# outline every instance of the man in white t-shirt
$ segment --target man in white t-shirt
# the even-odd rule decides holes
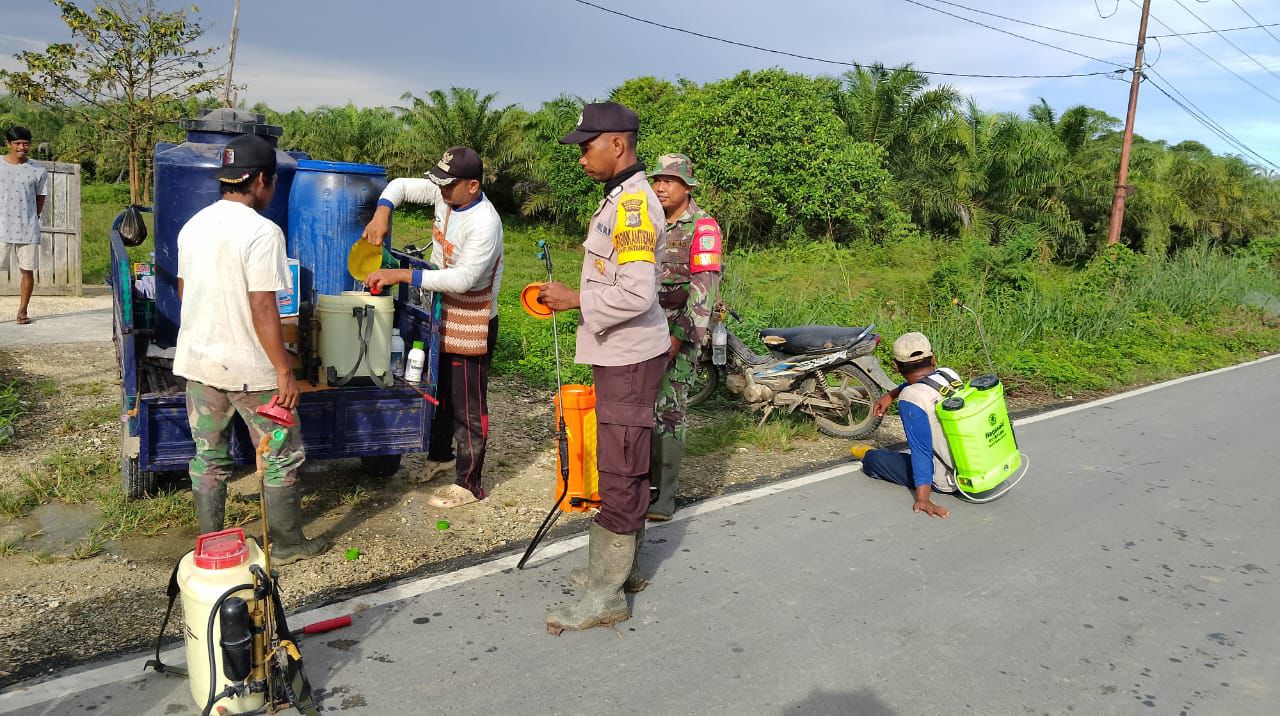
[[[234,462],[228,450],[232,419],[237,413],[248,426],[254,447],[280,427],[255,412],[274,397],[280,405],[293,411],[300,396],[283,342],[276,292],[292,287],[283,234],[277,224],[257,213],[269,205],[275,189],[276,160],[274,148],[260,136],[242,135],[232,140],[223,151],[219,176],[222,199],[197,213],[183,226],[178,237],[178,291],[182,306],[173,372],[187,380],[187,411],[196,450],[189,468],[201,534],[223,529],[227,480]],[[286,564],[322,553],[328,546],[322,539],[307,539],[303,536],[297,470],[304,460],[300,426],[295,422],[280,439],[273,438],[265,462],[265,494],[273,563]]]
[[[47,173],[45,169],[29,161],[28,156],[32,142],[32,135],[26,127],[14,126],[5,132],[9,152],[0,161],[0,273],[6,272],[13,263],[20,273],[19,300],[16,323],[22,325],[32,323],[27,313],[34,287],[34,278],[41,239],[40,219],[47,193]]]
[[[405,202],[434,205],[432,263],[438,270],[381,269],[370,273],[364,282],[374,291],[403,282],[442,294],[443,312],[442,345],[437,390],[440,401],[433,421],[426,468],[418,481],[427,482],[453,468],[456,482],[437,491],[428,500],[433,507],[450,508],[483,499],[482,472],[488,433],[487,378],[498,330],[497,301],[503,270],[503,228],[499,215],[480,189],[483,170],[481,158],[468,147],[451,147],[424,179],[397,178],[389,183],[379,199],[375,214],[364,230],[363,239],[380,246],[389,234],[393,209]]]

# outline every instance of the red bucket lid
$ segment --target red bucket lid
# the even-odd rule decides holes
[[[243,528],[238,527],[216,532],[208,533],[197,536],[193,563],[199,568],[214,570],[232,568],[242,565],[248,559],[249,551],[247,547]]]

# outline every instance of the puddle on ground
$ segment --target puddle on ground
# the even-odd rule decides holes
[[[23,548],[31,552],[64,555],[71,553],[101,522],[101,512],[97,507],[90,505],[73,505],[52,503],[38,506],[26,517],[6,524],[2,535],[7,542],[20,543]]]
[[[172,564],[188,552],[194,549],[196,536],[194,527],[185,528],[175,527],[153,536],[126,536],[118,540],[105,543],[104,548],[108,553],[140,562],[151,562],[163,564]],[[253,533],[246,530],[251,537]]]

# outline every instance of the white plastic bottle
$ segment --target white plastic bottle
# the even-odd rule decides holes
[[[390,352],[390,357],[391,369],[394,376],[401,377],[404,372],[405,344],[403,338],[401,337],[399,329],[393,329],[392,334]]]
[[[727,330],[722,322],[717,322],[712,331],[712,362],[714,365],[721,366],[725,365],[727,358],[726,352],[727,336]]]
[[[421,380],[426,358],[423,341],[414,341],[412,349],[408,353],[407,365],[404,374],[405,381],[412,384],[418,384]]]

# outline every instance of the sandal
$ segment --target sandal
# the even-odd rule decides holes
[[[451,484],[436,491],[428,500],[428,504],[434,507],[448,509],[475,502],[479,500],[470,490],[456,484]]]
[[[406,475],[404,479],[407,484],[421,484],[428,483],[445,474],[454,471],[456,464],[456,459],[452,459],[445,461],[438,461],[428,459],[424,468],[420,473],[415,474],[411,473]]]
[[[16,317],[15,322],[18,325],[27,325],[33,322],[31,318],[25,315]]]

